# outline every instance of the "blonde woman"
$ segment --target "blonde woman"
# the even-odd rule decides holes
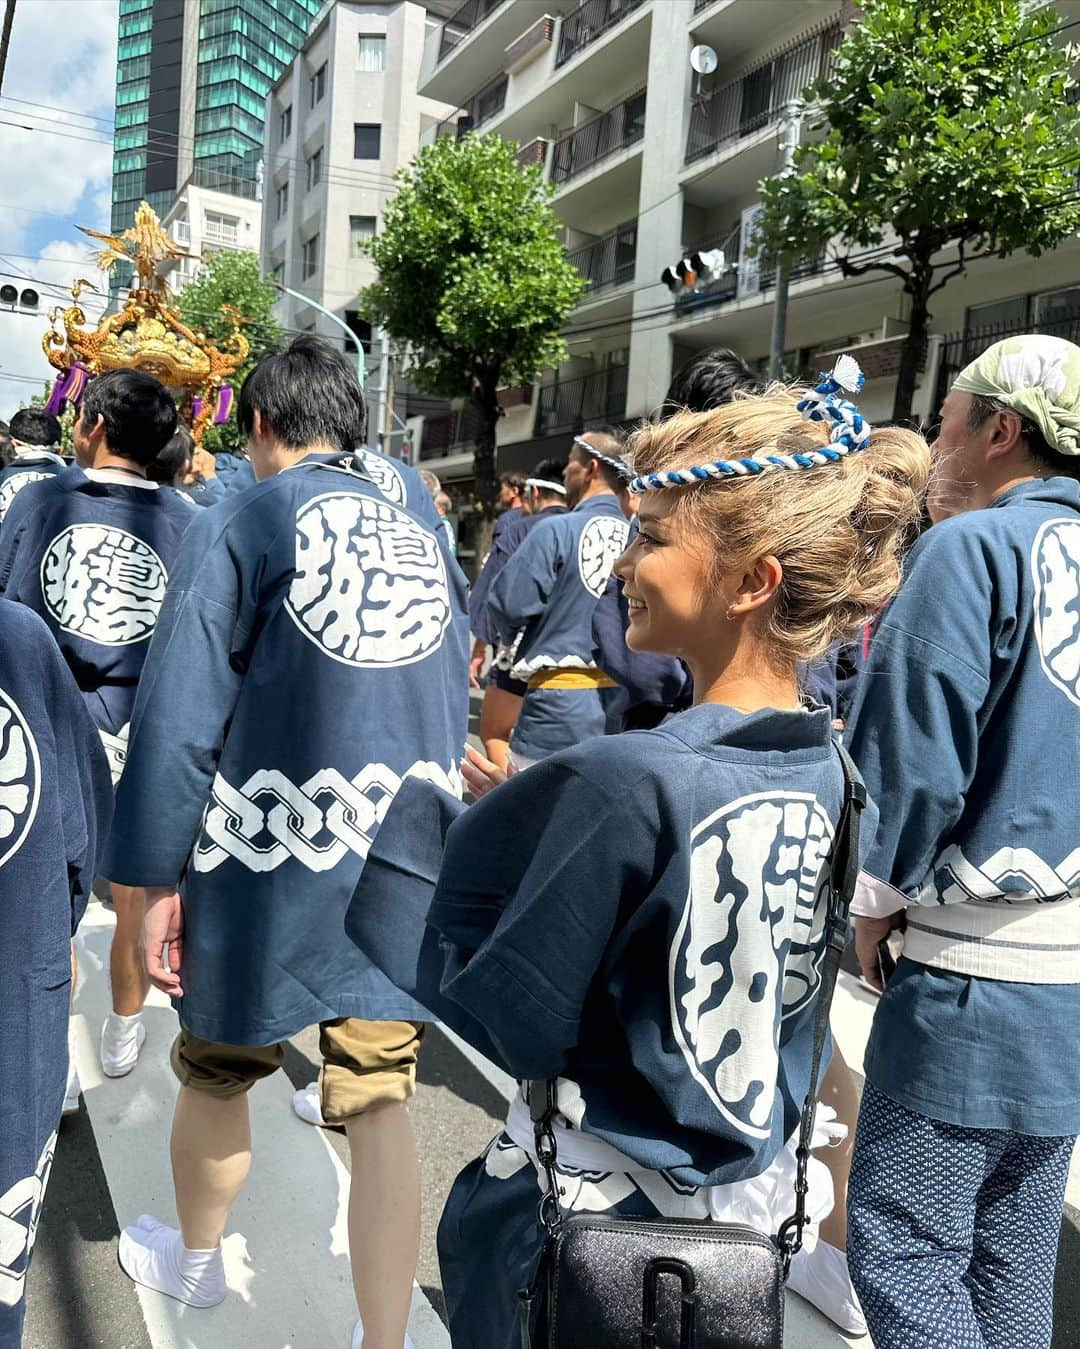
[[[842,803],[843,779],[826,709],[805,707],[795,669],[854,632],[889,598],[897,583],[899,551],[919,513],[928,471],[926,444],[907,430],[872,431],[831,378],[812,391],[777,388],[704,414],[680,414],[638,433],[632,445],[641,531],[616,565],[630,605],[629,646],[638,651],[677,653],[693,671],[695,704],[656,729],[591,740],[516,775],[448,825],[442,857],[415,858],[412,888],[403,876],[395,837],[453,809],[422,784],[406,784],[377,838],[348,922],[394,979],[518,1079],[557,1078],[559,1175],[566,1209],[743,1221],[772,1234],[793,1209],[793,1135],[808,1083],[825,898],[824,866]],[[528,1107],[517,1099],[502,1134],[457,1178],[438,1234],[443,1280],[454,1349],[511,1349],[519,1343],[517,1292],[531,1283],[544,1237],[536,1211],[543,1188]],[[811,1184],[812,1213],[819,1221],[832,1203],[828,1173],[816,1162]],[[830,1111],[823,1111],[816,1141],[827,1141]],[[409,945],[410,925],[425,931],[421,949]],[[380,867],[383,853],[399,858],[394,875]],[[433,899],[422,878],[438,872]]]

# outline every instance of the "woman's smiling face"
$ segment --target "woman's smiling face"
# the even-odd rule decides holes
[[[723,626],[728,601],[721,591],[709,585],[709,557],[689,538],[673,510],[673,493],[645,494],[640,501],[637,535],[615,564],[614,573],[622,579],[630,613],[626,643],[633,651],[687,655],[705,640],[715,642]]]

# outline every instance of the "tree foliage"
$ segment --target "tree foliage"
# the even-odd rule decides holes
[[[566,357],[558,328],[579,297],[583,284],[558,238],[560,224],[549,202],[552,190],[536,167],[523,168],[516,159],[516,147],[495,134],[469,134],[460,141],[447,136],[420,150],[410,165],[397,173],[399,189],[386,208],[381,231],[369,246],[379,279],[360,293],[364,316],[409,350],[407,374],[420,388],[438,396],[471,398],[484,420],[476,451],[477,497],[490,518],[494,505],[495,427],[501,412],[496,395],[501,386],[530,382]]]
[[[272,313],[272,307],[279,296],[272,283],[262,275],[257,254],[247,250],[223,251],[212,253],[198,275],[176,294],[175,303],[185,324],[214,343],[225,341],[232,331],[231,324],[222,307],[230,304],[244,316],[243,330],[250,343],[250,354],[230,381],[237,390],[260,357],[279,343],[283,332]],[[207,428],[203,441],[204,448],[213,451],[242,449],[242,438],[234,417],[221,426]]]
[[[822,138],[797,150],[794,173],[762,183],[763,210],[758,237],[763,253],[789,260],[831,244],[844,276],[883,271],[897,276],[911,301],[910,328],[902,355],[893,415],[897,420],[909,418],[918,364],[925,346],[930,298],[978,256],[1006,256],[1019,248],[1037,256],[1080,228],[1080,199],[1076,177],[1080,161],[1080,108],[1065,99],[1075,50],[1050,36],[1062,21],[1053,7],[1034,10],[1022,0],[864,0],[861,21],[842,41],[829,77],[807,91],[820,104],[827,127]]]

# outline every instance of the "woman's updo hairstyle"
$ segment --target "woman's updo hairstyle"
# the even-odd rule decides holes
[[[898,589],[903,552],[915,539],[930,469],[929,447],[920,435],[897,427],[872,430],[867,447],[832,463],[805,469],[778,469],[754,475],[725,477],[648,493],[672,501],[678,527],[701,542],[711,562],[709,584],[718,585],[721,576],[744,571],[760,556],[775,555],[784,573],[762,635],[780,664],[819,659],[834,641],[852,638]],[[642,426],[630,440],[626,452],[637,474],[657,473],[727,460],[810,453],[830,443],[827,423],[804,420],[796,405],[806,389],[773,384],[758,396],[737,396],[731,404],[703,413],[679,412],[659,424]]]

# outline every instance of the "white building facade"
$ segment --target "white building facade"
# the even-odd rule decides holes
[[[188,250],[192,257],[168,261],[162,264],[161,271],[170,287],[176,292],[196,276],[201,265],[200,259],[220,249],[260,252],[263,207],[261,201],[201,186],[190,178],[177,195],[162,222],[165,229],[177,244]]]
[[[267,101],[262,244],[262,270],[298,295],[285,294],[275,312],[286,330],[313,331],[354,349],[340,327],[314,306],[330,310],[351,329],[367,353],[367,391],[376,431],[400,429],[403,418],[389,419],[386,410],[388,363],[382,341],[358,315],[358,291],[375,279],[375,270],[362,245],[379,229],[385,203],[394,191],[393,172],[413,158],[425,126],[437,124],[451,109],[416,92],[426,37],[438,28],[438,7],[404,0],[338,0],[319,14],[301,51],[275,85]]]
[[[457,105],[455,117],[428,135],[467,129],[498,132],[519,143],[522,161],[540,164],[552,184],[569,254],[589,287],[564,329],[571,356],[499,422],[500,468],[523,468],[567,447],[570,434],[584,427],[645,417],[661,402],[673,372],[698,349],[729,345],[754,362],[768,356],[776,278],[746,251],[761,179],[777,172],[784,111],[810,80],[827,73],[832,52],[857,10],[851,0],[469,0],[427,40],[420,76],[421,95]],[[1041,325],[1075,338],[1080,329],[1080,241],[1073,239],[1038,260],[1026,255],[977,261],[933,298],[932,337],[915,398],[915,413],[930,420],[944,377],[974,342],[985,344],[1010,325]],[[896,278],[878,273],[846,279],[828,257],[806,259],[793,273],[788,311],[786,366],[812,370],[839,348],[856,350],[868,377],[862,401],[870,419],[889,416],[909,306]],[[722,248],[725,263],[703,282],[676,295],[660,277],[684,255]],[[698,45],[716,53],[716,69],[702,76],[691,68],[690,53]],[[1076,0],[1053,0],[1065,23],[1080,16]]]

